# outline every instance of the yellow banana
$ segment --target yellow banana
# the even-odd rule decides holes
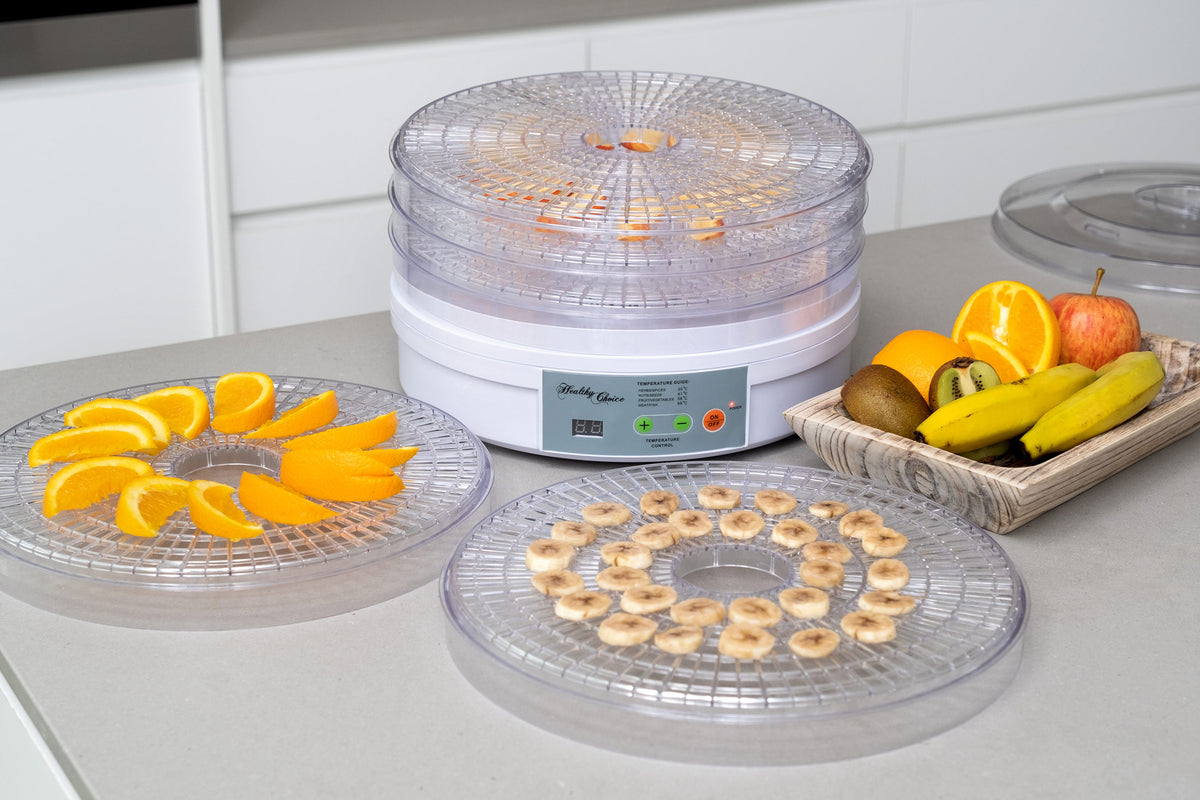
[[[1165,379],[1164,368],[1153,352],[1139,351],[1125,354],[1097,369],[1098,379],[1045,413],[1030,430],[1021,437],[1021,444],[1027,454],[1033,459],[1064,451],[1127,420],[1145,408],[1159,392]]]
[[[1042,371],[1023,378],[966,395],[938,408],[916,428],[915,438],[936,447],[958,453],[967,452],[1020,436],[1032,427],[1045,412],[1097,379],[1097,372],[1078,364],[1064,364]]]

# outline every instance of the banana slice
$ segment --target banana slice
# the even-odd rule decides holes
[[[704,640],[704,631],[700,626],[684,624],[675,626],[657,633],[654,638],[655,645],[660,649],[668,653],[679,655],[691,653],[698,649]]]
[[[600,550],[600,554],[603,561],[610,566],[627,566],[642,569],[650,567],[653,562],[653,553],[646,545],[631,541],[615,541],[603,545]]]
[[[778,597],[779,603],[783,610],[795,617],[805,619],[815,619],[825,616],[830,610],[830,598],[826,592],[818,588],[808,586],[806,587],[790,587],[781,591]]]
[[[841,564],[847,563],[853,558],[853,554],[847,546],[841,543],[825,540],[818,540],[805,545],[802,549],[802,556],[806,559],[810,560],[825,559],[835,561]]]
[[[603,643],[615,646],[627,646],[645,643],[654,636],[658,628],[657,622],[646,617],[628,613],[618,612],[605,618],[598,627],[597,633]]]
[[[625,505],[611,501],[602,501],[585,506],[580,510],[584,521],[596,527],[610,527],[622,525],[631,519],[631,512]]]
[[[816,540],[820,534],[812,524],[798,518],[787,518],[780,521],[773,527],[770,538],[775,543],[788,548],[799,548]]]
[[[706,535],[712,531],[714,526],[711,517],[706,512],[695,509],[683,509],[673,512],[668,518],[668,524],[675,528],[682,538],[695,538]]]
[[[722,534],[728,538],[738,540],[750,540],[759,534],[765,527],[765,521],[762,516],[752,510],[742,509],[724,514],[719,517],[718,522]]]
[[[861,541],[864,552],[874,556],[889,557],[897,555],[906,547],[908,540],[905,535],[889,528],[884,527],[870,528],[862,534]]]
[[[605,590],[616,591],[624,591],[639,586],[649,585],[652,581],[651,577],[645,570],[628,566],[611,566],[597,573],[595,580],[598,587]]]
[[[761,597],[745,596],[732,600],[728,607],[728,618],[733,623],[756,626],[765,628],[774,626],[782,620],[783,613],[779,606],[767,599]]]
[[[894,558],[883,558],[872,563],[867,572],[867,583],[875,589],[886,591],[897,591],[906,586],[910,579],[910,571],[904,562]]]
[[[862,532],[869,528],[883,526],[883,517],[875,512],[868,509],[860,509],[848,512],[839,519],[838,528],[840,533],[847,538],[861,538]]]
[[[726,486],[706,485],[699,489],[697,495],[697,501],[704,508],[715,510],[727,510],[732,509],[741,504],[741,494],[736,490]]]
[[[674,493],[667,490],[660,489],[649,491],[642,495],[639,502],[640,511],[651,516],[668,516],[679,508],[679,497]]]
[[[775,637],[762,627],[738,623],[732,623],[723,629],[718,639],[718,652],[723,655],[740,660],[758,660],[769,654],[774,649]]]
[[[794,496],[784,491],[776,489],[766,489],[755,492],[754,497],[755,506],[765,514],[770,515],[781,515],[791,511],[797,507],[798,501]]]
[[[835,631],[825,628],[811,628],[798,631],[791,636],[788,641],[789,649],[797,655],[806,658],[821,658],[830,655],[838,646],[840,642],[840,637]]]
[[[612,599],[608,594],[585,589],[560,597],[555,605],[555,614],[561,618],[573,621],[582,621],[602,616],[607,613],[612,603]]]
[[[916,603],[915,598],[892,591],[873,591],[862,594],[858,600],[858,606],[861,610],[881,613],[890,616],[897,616],[910,613],[915,607]]]
[[[537,572],[532,576],[531,581],[534,587],[543,594],[554,597],[560,597],[585,588],[583,578],[576,573],[566,570],[559,569]]]
[[[701,627],[718,624],[724,621],[726,617],[726,609],[722,603],[714,599],[706,597],[695,597],[676,603],[670,607],[670,615],[673,621],[681,625]]]
[[[802,562],[799,571],[801,579],[810,586],[821,588],[832,588],[841,584],[844,579],[844,568],[840,563],[827,559],[813,559]]]
[[[565,542],[576,547],[584,547],[594,542],[597,536],[596,528],[592,525],[581,521],[560,520],[554,523],[551,529],[550,538]]]
[[[538,539],[531,543],[526,549],[526,567],[535,572],[565,569],[572,561],[576,553],[576,548],[565,542],[552,539]]]
[[[667,522],[650,522],[641,526],[630,536],[630,540],[644,545],[651,550],[661,550],[671,547],[679,541],[679,535],[676,529]]]
[[[895,624],[891,617],[877,612],[860,610],[851,612],[843,617],[841,621],[841,627],[844,633],[857,641],[865,643],[881,643],[895,639]]]
[[[625,591],[621,596],[620,605],[622,610],[631,614],[650,614],[665,610],[672,606],[678,599],[676,591],[669,586],[653,584],[633,587]]]
[[[825,519],[834,519],[846,514],[849,509],[845,503],[838,501],[824,500],[811,503],[808,507],[809,513],[817,517]]]

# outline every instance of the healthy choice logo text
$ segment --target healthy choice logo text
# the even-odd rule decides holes
[[[624,397],[612,394],[606,391],[594,389],[590,386],[579,386],[566,382],[562,382],[557,385],[557,395],[559,399],[566,399],[572,397],[587,398],[592,404],[601,405],[619,403],[624,402]]]

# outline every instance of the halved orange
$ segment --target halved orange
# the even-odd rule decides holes
[[[134,402],[151,408],[159,413],[166,421],[172,431],[187,440],[193,439],[205,430],[210,424],[211,414],[208,398],[204,391],[194,386],[181,385],[167,387],[144,394],[134,398]]]
[[[289,450],[312,449],[353,450],[373,447],[392,438],[397,428],[398,422],[395,412],[389,412],[362,422],[339,426],[292,439],[284,443],[284,448]]]
[[[190,482],[186,479],[155,474],[136,478],[123,487],[117,502],[115,517],[115,523],[122,532],[139,537],[151,537],[157,535],[165,522],[174,513],[187,505],[187,493]]]
[[[943,334],[926,330],[908,330],[898,334],[891,340],[874,356],[872,363],[885,365],[894,368],[906,377],[928,401],[932,377],[937,369],[952,359],[972,355],[967,346],[956,342]]]
[[[214,389],[213,415],[210,426],[223,433],[242,433],[259,427],[271,419],[275,412],[275,389],[273,380],[267,375],[257,372],[238,372],[224,375],[219,378]]]
[[[298,492],[313,498],[335,501],[356,502],[385,499],[404,489],[404,482],[384,463],[360,450],[318,449],[302,449],[284,452],[281,460],[280,481]]]
[[[263,533],[262,527],[248,519],[243,511],[232,498],[233,488],[225,484],[208,480],[192,480],[188,488],[187,503],[191,519],[198,529],[215,536],[233,540],[238,540],[258,536]]]
[[[1021,360],[1009,347],[986,335],[969,330],[965,335],[966,344],[971,348],[974,358],[987,363],[995,368],[1002,382],[1006,383],[1028,376],[1030,371]]]
[[[339,410],[338,401],[334,391],[330,390],[304,400],[294,407],[285,411],[276,418],[243,437],[248,439],[293,437],[316,429],[328,424],[334,420]]]
[[[242,506],[252,514],[279,524],[294,525],[314,523],[335,516],[336,512],[309,499],[303,495],[269,476],[257,473],[243,472],[238,486],[238,498]]]
[[[417,446],[408,446],[399,448],[378,448],[364,449],[362,453],[376,459],[385,464],[390,468],[394,468],[409,461],[418,451]]]
[[[963,305],[954,323],[951,336],[956,342],[967,343],[967,334],[971,332],[989,337],[1008,348],[1029,372],[1038,372],[1057,365],[1060,353],[1061,335],[1057,318],[1045,297],[1028,285],[1013,280],[1003,280],[986,284],[975,291]]]
[[[48,481],[43,497],[43,512],[48,518],[64,510],[81,509],[120,492],[124,486],[136,478],[154,474],[153,468],[146,462],[138,458],[125,456],[98,456],[77,461],[58,470]]]
[[[65,423],[71,427],[83,427],[88,425],[118,422],[131,422],[144,424],[151,429],[153,437],[160,449],[165,448],[170,442],[171,430],[165,418],[154,409],[131,400],[116,398],[98,398],[71,409],[64,416]]]
[[[42,437],[31,446],[28,456],[29,466],[34,467],[58,461],[74,461],[95,456],[108,456],[131,452],[154,454],[160,450],[152,430],[142,423],[115,422],[60,430]]]

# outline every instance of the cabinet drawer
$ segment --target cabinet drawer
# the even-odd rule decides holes
[[[392,135],[414,111],[430,101],[473,85],[528,74],[583,69],[585,57],[583,40],[561,35],[499,36],[239,60],[228,65],[226,82],[232,209],[238,213],[384,195],[391,170],[388,147]]]
[[[1059,111],[1021,115],[1006,119],[947,126],[911,133],[904,149],[901,228],[989,214],[996,209],[1002,192],[1015,181],[1048,169],[1102,162],[1145,161],[1200,162],[1200,91],[1176,96]]]
[[[895,3],[838,1],[760,9],[749,9],[595,27],[590,37],[591,68],[671,71],[741,80],[789,92],[827,106],[862,130],[898,124],[903,116],[906,10]]]
[[[913,4],[908,123],[961,118],[1181,90],[1200,85],[1200,62],[1194,41],[1200,26],[1200,4],[1193,0],[1096,0],[1087,4],[1072,0],[1007,0],[1003,2],[972,0],[926,0]]]

